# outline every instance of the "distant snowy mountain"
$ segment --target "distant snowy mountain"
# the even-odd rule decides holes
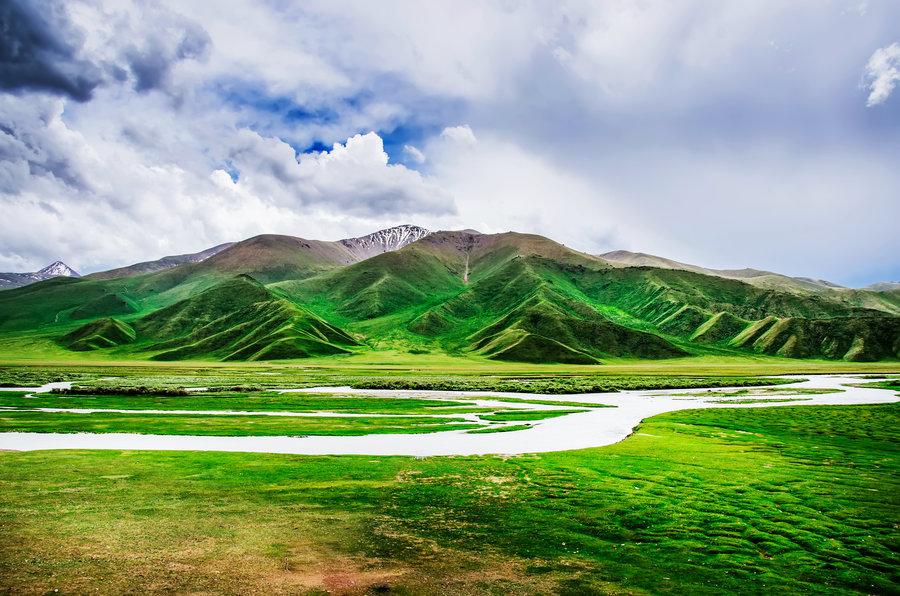
[[[56,277],[69,277],[76,278],[81,277],[79,273],[74,270],[61,261],[56,261],[36,272],[22,273],[0,273],[0,289],[10,289],[24,286],[41,281]]]
[[[61,261],[55,261],[32,275],[42,280],[54,277],[80,277],[80,274]]]
[[[358,261],[384,253],[400,249],[429,235],[430,231],[424,228],[413,225],[400,225],[375,232],[362,237],[340,240],[339,243],[348,249]]]

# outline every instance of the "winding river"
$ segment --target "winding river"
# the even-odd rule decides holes
[[[897,392],[884,389],[851,387],[847,384],[865,382],[859,376],[839,375],[813,375],[797,382],[778,386],[798,389],[838,389],[837,393],[755,396],[753,387],[744,398],[765,400],[754,403],[720,403],[727,388],[626,391],[615,393],[601,393],[556,395],[487,392],[362,390],[345,387],[323,387],[284,392],[326,393],[437,399],[442,400],[467,398],[511,408],[521,405],[505,402],[491,402],[490,397],[587,402],[615,406],[611,408],[600,408],[532,422],[532,427],[524,430],[490,433],[469,433],[465,429],[424,434],[380,434],[357,436],[309,436],[299,437],[154,435],[117,433],[0,433],[0,450],[91,449],[246,452],[313,455],[434,456],[538,453],[605,446],[621,441],[629,435],[641,420],[661,413],[698,408],[884,404],[900,401]],[[280,415],[332,415],[319,413],[285,413]],[[48,391],[53,387],[28,388],[36,392]],[[203,412],[217,416],[223,412]]]

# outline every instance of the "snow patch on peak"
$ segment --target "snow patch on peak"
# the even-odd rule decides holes
[[[34,273],[33,275],[41,279],[48,279],[54,277],[81,277],[79,273],[74,270],[61,261],[56,261]]]
[[[431,234],[429,230],[418,226],[405,224],[381,230],[365,236],[338,241],[351,252],[357,260],[362,260],[387,252],[398,250]]]
[[[0,289],[10,289],[24,286],[56,277],[69,277],[76,278],[81,277],[79,273],[69,267],[61,261],[56,261],[36,272],[20,273],[0,273]]]

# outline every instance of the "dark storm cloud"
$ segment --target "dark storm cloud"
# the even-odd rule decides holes
[[[62,5],[52,2],[38,4],[17,0],[3,0],[0,4],[0,88],[16,91],[29,90],[47,91],[68,96],[78,101],[85,101],[91,98],[93,90],[103,81],[102,70],[96,65],[77,56],[82,41],[69,24]]]
[[[130,37],[141,41],[140,45],[128,44],[112,54],[119,59],[104,60],[82,54],[84,39],[82,32],[73,25],[64,4],[53,0],[33,4],[25,0],[1,0],[0,5],[0,88],[16,92],[41,91],[66,96],[80,102],[90,100],[96,88],[108,82],[122,82],[131,77],[136,90],[142,92],[165,87],[172,69],[177,62],[204,58],[208,53],[210,39],[206,31],[196,23],[156,8],[145,8],[138,20],[122,31],[132,29]],[[149,28],[150,32],[138,33],[142,28]]]

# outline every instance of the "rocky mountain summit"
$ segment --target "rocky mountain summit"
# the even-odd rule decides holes
[[[79,273],[61,261],[58,260],[35,272],[17,273],[13,272],[5,273],[0,273],[0,289],[8,289],[15,288],[57,277],[67,277],[76,278],[81,277]]]
[[[430,230],[414,225],[405,224],[378,231],[362,237],[339,240],[340,244],[346,247],[357,259],[361,260],[387,252],[398,250],[431,234]]]

